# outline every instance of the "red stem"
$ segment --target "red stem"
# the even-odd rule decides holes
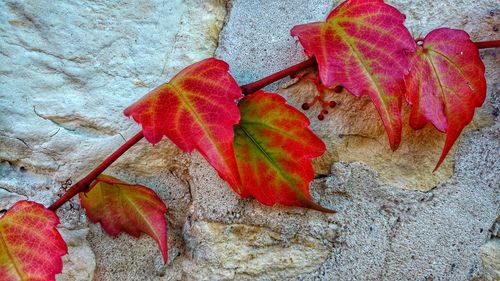
[[[104,161],[87,175],[75,184],[53,204],[49,208],[50,210],[55,211],[66,202],[79,193],[85,191],[90,185],[94,179],[98,176],[115,161],[126,151],[140,140],[143,138],[143,134],[142,130],[135,135],[104,160]]]
[[[500,40],[495,40],[491,41],[488,41],[474,42],[478,49],[493,48],[499,48],[500,46]]]
[[[314,57],[275,73],[257,81],[244,85],[240,87],[244,95],[248,95],[253,93],[262,88],[285,77],[289,76],[309,67],[316,65],[317,63]]]
[[[125,152],[136,143],[143,138],[143,133],[141,131],[133,137],[114,152],[86,176],[70,188],[65,194],[49,207],[50,210],[55,211],[74,196],[79,193],[85,191],[96,178]],[[309,67],[317,65],[316,58],[312,57],[307,60],[299,63],[283,70],[277,72],[257,81],[244,85],[240,87],[244,95],[249,95],[283,78],[294,74]],[[491,41],[475,42],[476,46],[480,49],[491,48],[496,48],[500,47],[500,40]]]

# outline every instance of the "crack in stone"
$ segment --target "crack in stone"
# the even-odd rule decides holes
[[[6,187],[0,187],[0,196],[1,202],[7,204],[5,203],[10,202],[9,198],[16,197],[20,197],[23,199],[17,200],[16,201],[16,202],[22,200],[28,200],[29,198],[27,195],[12,191]],[[7,211],[6,209],[12,207],[7,205],[2,205],[0,208],[0,216],[2,215],[1,211]],[[16,203],[14,202],[13,202],[11,203]]]
[[[89,120],[77,115],[64,116],[60,116],[54,115],[45,116],[36,111],[36,107],[34,105],[33,110],[36,115],[42,119],[49,121],[55,125],[69,132],[95,138],[105,136],[114,136],[120,133],[110,127],[100,126],[96,124],[90,123]],[[70,127],[66,124],[70,122],[75,122],[76,124],[75,128]],[[56,133],[51,136],[53,136],[58,133]]]
[[[41,48],[35,48],[23,45],[24,44],[18,44],[13,42],[9,42],[8,44],[20,47],[28,51],[43,54],[60,60],[73,62],[76,63],[81,63],[86,61],[81,58],[77,57],[73,58],[67,58],[63,56],[49,52],[48,51]]]
[[[6,138],[15,140],[19,141],[31,151],[33,151],[33,148],[24,140],[22,138],[4,135],[0,135],[1,136]]]
[[[25,146],[31,150],[33,150],[27,143],[27,142],[22,139],[18,137],[13,137],[16,139],[22,142]]]

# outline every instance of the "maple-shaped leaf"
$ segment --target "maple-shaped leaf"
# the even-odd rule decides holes
[[[144,186],[128,184],[110,176],[104,175],[100,175],[90,186],[89,191],[80,194],[81,205],[86,211],[88,217],[94,223],[100,222],[103,229],[112,236],[116,236],[123,231],[132,236],[137,238],[144,232],[154,239],[158,244],[162,254],[165,264],[168,260],[167,233],[166,223],[164,215],[167,210],[166,206],[154,191]]]
[[[325,145],[308,127],[310,123],[308,118],[302,113],[286,103],[284,98],[276,94],[259,91],[242,99],[239,104],[241,115],[240,123],[235,128],[235,139],[234,144],[239,171],[242,182],[242,186],[238,193],[243,197],[252,196],[262,203],[271,206],[277,204],[312,208],[322,211],[331,212],[331,210],[322,207],[312,201],[309,192],[309,184],[315,175],[310,159],[322,155],[326,149]]]
[[[410,124],[413,129],[420,129],[430,121],[438,130],[447,134],[443,150],[435,169],[437,169],[444,159],[465,126],[471,122],[475,109],[483,104],[486,94],[485,67],[479,56],[479,51],[466,32],[442,27],[431,32],[421,41],[416,53],[410,55],[411,68],[405,79],[407,88],[406,99],[412,106],[410,118]]]
[[[55,280],[55,275],[61,272],[63,264],[61,257],[67,253],[67,246],[56,228],[59,223],[59,219],[55,213],[47,209],[43,205],[30,201],[23,200],[18,202],[8,210],[0,220],[0,280],[5,281],[38,281]]]
[[[240,116],[235,101],[243,96],[241,90],[233,78],[228,72],[229,66],[223,61],[212,58],[209,58],[189,66],[180,72],[169,82],[159,86],[124,111],[125,115],[133,117],[135,121],[142,125],[142,129],[145,137],[150,143],[157,144],[165,135],[181,149],[188,152],[196,148],[216,170],[221,177],[234,187],[240,184],[234,153],[233,142],[234,135],[233,125],[238,123]]]
[[[291,31],[291,36],[297,36],[308,55],[314,55],[318,63],[319,72],[322,83],[327,87],[342,85],[349,92],[357,97],[368,95],[373,102],[384,124],[393,151],[398,147],[401,139],[402,123],[401,112],[402,98],[404,87],[404,77],[409,67],[406,51],[414,52],[415,44],[409,32],[403,24],[405,16],[396,9],[380,0],[349,0],[344,2],[330,13],[325,22],[318,22],[296,26]]]

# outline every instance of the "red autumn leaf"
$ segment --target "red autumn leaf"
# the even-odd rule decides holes
[[[16,203],[0,220],[0,279],[3,281],[13,281],[24,280],[28,281],[49,280],[55,280],[55,275],[61,272],[63,264],[61,257],[67,253],[67,246],[56,228],[59,223],[59,220],[55,213],[46,209],[43,205],[34,202],[22,200]]]
[[[402,127],[401,108],[405,74],[409,67],[406,51],[414,51],[415,45],[411,36],[403,24],[405,16],[392,6],[386,4],[381,0],[349,0],[344,2],[330,13],[325,22],[319,22],[295,26],[291,31],[291,36],[297,36],[308,55],[314,55],[318,63],[321,81],[327,87],[342,85],[349,92],[358,97],[368,95],[378,111],[386,129],[391,147],[394,151],[400,144]]]
[[[168,259],[167,232],[164,214],[168,210],[163,202],[154,191],[144,186],[128,184],[110,176],[105,175],[101,175],[91,184],[89,192],[79,194],[82,207],[85,208],[88,217],[94,223],[100,222],[103,229],[112,236],[116,236],[123,231],[136,238],[140,236],[142,232],[146,233],[157,242],[161,251],[165,264]]]
[[[416,53],[410,55],[411,70],[406,77],[407,92],[406,99],[412,106],[410,118],[410,124],[412,128],[419,129],[423,127],[430,121],[439,131],[447,133],[445,144],[441,155],[435,169],[439,167],[442,162],[465,126],[471,122],[476,107],[480,107],[484,102],[486,95],[486,81],[484,76],[485,68],[480,58],[478,50],[465,31],[443,28],[430,32],[422,41],[422,46],[418,46]]]
[[[241,115],[240,125],[235,126],[235,140],[234,144],[238,166],[243,187],[237,192],[243,197],[252,196],[265,205],[271,205],[278,204],[311,208],[322,211],[331,212],[331,210],[322,207],[312,201],[309,192],[309,184],[314,175],[311,159],[323,154],[326,149],[325,145],[308,127],[310,123],[305,115],[291,106],[286,104],[285,99],[276,94],[259,91],[242,99],[239,104]]]
[[[125,115],[133,117],[135,121],[142,125],[143,132],[146,139],[153,144],[158,143],[162,137],[166,136],[181,149],[188,152],[197,149],[217,171],[221,177],[232,186],[238,186],[240,183],[234,154],[233,141],[234,136],[233,125],[237,124],[240,118],[239,112],[235,100],[242,97],[241,90],[233,78],[228,72],[229,67],[224,61],[210,58],[189,66],[176,75],[171,81],[156,88],[124,111]]]

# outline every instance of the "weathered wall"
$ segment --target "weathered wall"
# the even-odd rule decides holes
[[[484,50],[480,53],[487,67],[488,98],[439,171],[431,173],[444,139],[430,126],[418,132],[405,128],[402,147],[393,154],[389,149],[383,129],[371,103],[365,99],[356,99],[343,92],[331,96],[339,104],[323,122],[316,121],[314,110],[309,111],[313,129],[328,144],[329,152],[315,163],[319,177],[312,185],[312,196],[323,205],[337,210],[339,214],[329,215],[297,208],[265,207],[251,200],[240,200],[198,154],[184,155],[167,140],[154,147],[142,141],[109,169],[108,173],[128,181],[145,184],[156,190],[169,207],[169,264],[165,267],[153,240],[145,236],[137,240],[124,235],[114,238],[106,236],[98,225],[89,225],[76,200],[64,206],[59,213],[62,218],[61,230],[71,249],[59,280],[269,280],[273,279],[320,280],[493,280],[500,277],[499,215],[500,141],[499,59],[497,50]],[[28,198],[48,205],[56,199],[69,179],[76,181],[139,129],[132,121],[123,117],[122,110],[153,87],[164,81],[188,64],[213,55],[227,61],[239,83],[249,82],[305,59],[301,47],[288,33],[293,25],[322,20],[339,1],[275,1],[253,0],[225,2],[220,0],[130,1],[26,1],[2,0],[0,7],[0,209],[6,209],[18,200]],[[442,26],[465,29],[475,41],[498,38],[500,4],[495,0],[469,1],[461,0],[430,1],[388,0],[407,15],[407,26],[416,36]],[[284,84],[271,86],[297,106],[314,95],[314,87],[308,82],[290,81]]]

